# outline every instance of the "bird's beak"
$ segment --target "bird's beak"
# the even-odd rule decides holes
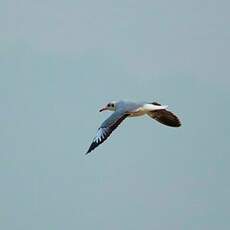
[[[106,106],[105,108],[100,109],[99,112],[101,112],[107,110]]]

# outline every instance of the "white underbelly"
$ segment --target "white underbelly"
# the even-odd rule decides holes
[[[130,113],[130,117],[133,117],[142,116],[146,114],[146,110],[145,112],[143,109],[139,109]]]

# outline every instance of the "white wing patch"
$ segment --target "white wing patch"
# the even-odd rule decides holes
[[[108,134],[108,128],[99,128],[97,133],[93,141],[97,143],[100,143],[105,137],[106,139],[106,137]]]

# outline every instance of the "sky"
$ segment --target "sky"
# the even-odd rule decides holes
[[[230,229],[229,213],[230,209],[229,154],[230,118],[229,100],[230,96],[230,28],[229,1],[225,0],[162,1],[100,0],[96,1],[12,0],[1,0],[0,5],[0,154],[0,229],[9,230],[60,230],[64,229],[127,230],[152,229],[169,230],[203,230]],[[154,101],[169,105],[169,109],[177,114],[183,123],[181,128],[175,129],[164,126],[147,117],[127,119],[111,136],[108,140],[88,155],[84,155],[101,123],[109,116],[110,112],[98,113],[99,109],[110,101],[121,99],[135,101]]]

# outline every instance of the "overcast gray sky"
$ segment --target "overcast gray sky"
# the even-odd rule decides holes
[[[230,229],[230,200],[229,163],[230,111],[229,107],[230,91],[230,71],[229,67],[230,53],[230,3],[226,0],[195,0],[191,1],[173,0],[154,1],[116,0],[80,1],[67,0],[63,1],[45,0],[0,0],[0,141],[0,229],[9,230],[61,230],[65,229],[102,230],[129,230],[152,229],[169,230],[203,230]],[[119,99],[155,101],[166,104],[181,118],[183,125],[179,130],[165,127],[148,118],[129,119],[114,132],[110,139],[89,155],[84,156],[100,124],[110,113],[98,113],[99,108],[111,100]]]

